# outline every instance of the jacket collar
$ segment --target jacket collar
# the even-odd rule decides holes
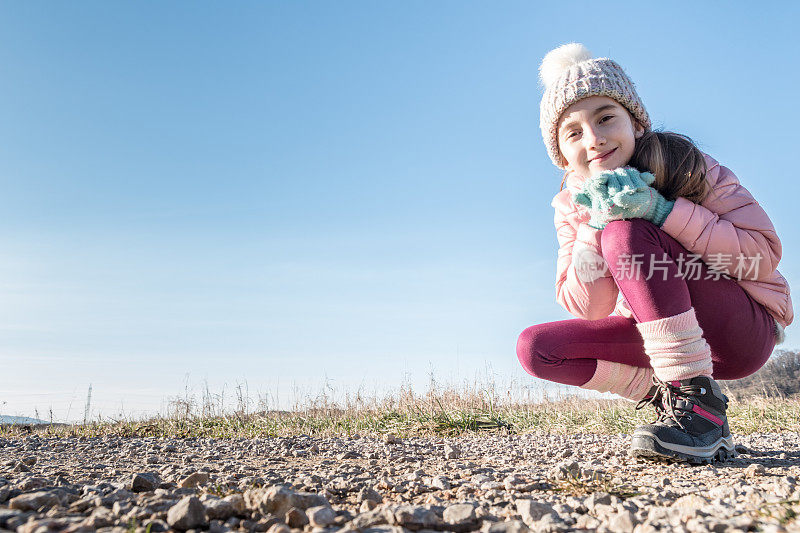
[[[573,172],[569,172],[566,179],[565,185],[565,189],[569,190],[572,194],[578,193],[582,191],[583,183],[587,179]]]

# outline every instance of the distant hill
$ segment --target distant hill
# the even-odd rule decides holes
[[[10,416],[4,415],[0,415],[0,425],[34,425],[49,424],[49,422],[33,418],[27,417]]]
[[[724,393],[730,397],[742,400],[756,396],[785,398],[800,394],[800,352],[781,350],[776,350],[774,354],[762,368],[754,374],[737,380],[725,381],[720,381]]]

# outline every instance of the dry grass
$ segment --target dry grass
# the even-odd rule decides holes
[[[379,435],[392,432],[398,436],[450,436],[485,433],[517,434],[531,432],[542,432],[560,434],[597,433],[602,434],[629,433],[638,425],[654,419],[652,407],[636,411],[633,403],[623,400],[592,399],[562,395],[537,401],[526,400],[508,391],[498,394],[493,384],[468,388],[439,390],[434,383],[425,395],[417,395],[408,389],[402,389],[398,395],[380,400],[355,396],[336,402],[324,393],[289,411],[250,409],[253,403],[240,396],[238,406],[233,412],[223,414],[221,406],[214,404],[212,395],[206,393],[199,403],[189,396],[173,400],[169,414],[145,420],[103,420],[85,424],[44,426],[34,428],[14,426],[0,427],[0,436],[18,436],[34,431],[41,435],[90,437],[108,435],[173,438],[209,437],[216,438],[245,438],[305,435],[328,436]],[[744,401],[732,400],[728,411],[731,430],[738,434],[793,431],[800,431],[800,398],[770,398],[761,396]]]

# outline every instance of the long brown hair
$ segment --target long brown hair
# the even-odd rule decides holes
[[[707,169],[703,155],[690,138],[673,132],[647,131],[644,135],[635,141],[635,147],[629,165],[641,171],[648,171],[656,177],[652,186],[669,200],[674,200],[678,197],[683,197],[695,203],[701,203],[711,190],[705,177]],[[569,171],[565,171],[560,190],[563,190]]]
[[[655,182],[651,185],[668,200],[674,201],[677,197],[683,197],[699,205],[711,191],[706,178],[707,166],[702,153],[689,137],[672,132],[649,131],[636,140],[634,152],[629,165],[641,171],[647,171],[655,175]]]

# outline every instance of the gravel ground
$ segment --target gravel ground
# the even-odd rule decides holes
[[[739,456],[725,463],[699,467],[638,461],[627,455],[629,435],[483,435],[455,438],[318,438],[304,437],[242,440],[120,438],[41,438],[0,439],[0,529],[24,532],[63,531],[151,531],[181,530],[302,532],[345,531],[623,531],[800,531],[800,484],[800,437],[796,432],[737,437]]]

